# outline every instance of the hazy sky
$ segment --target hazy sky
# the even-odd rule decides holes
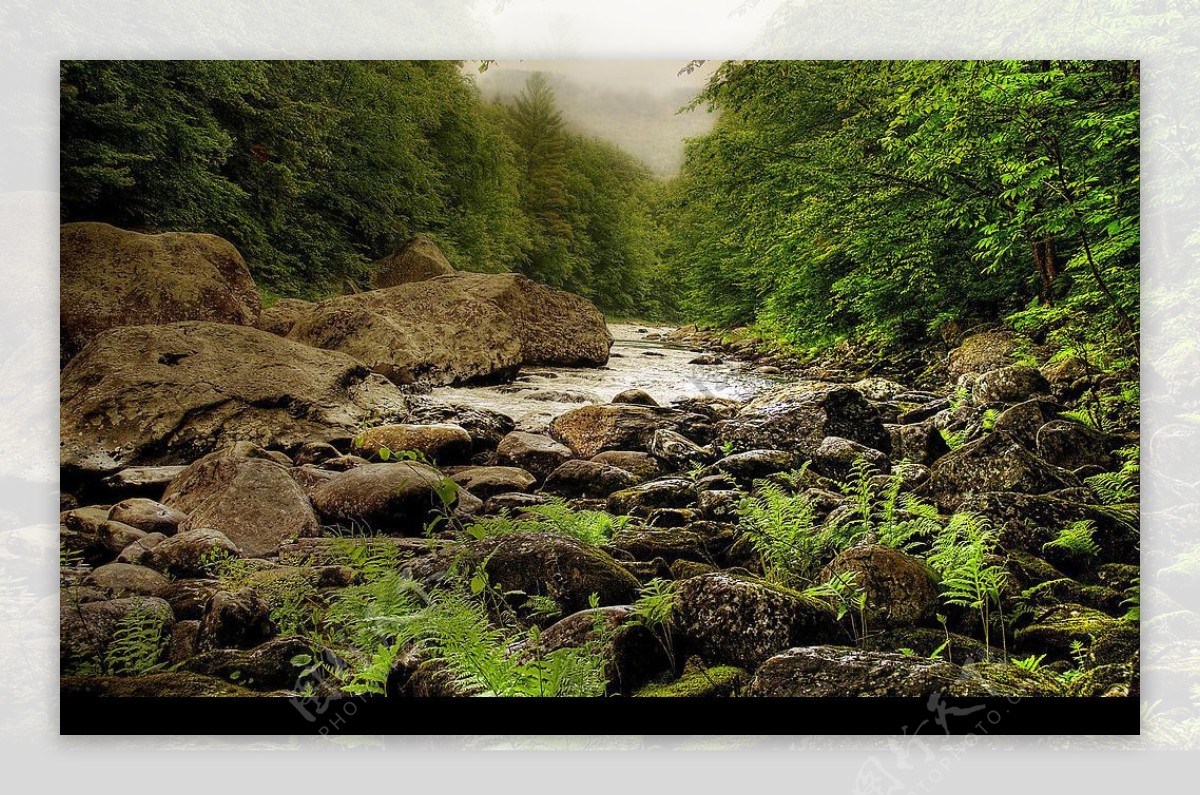
[[[529,73],[542,72],[549,77],[565,119],[575,129],[609,140],[635,155],[660,175],[669,176],[677,171],[683,157],[684,139],[704,134],[710,129],[713,119],[703,108],[682,114],[678,112],[700,89],[719,61],[710,61],[690,74],[679,74],[688,59],[670,60],[499,60],[475,78],[486,97],[506,97],[518,93]],[[474,72],[477,62],[469,62],[468,67]]]

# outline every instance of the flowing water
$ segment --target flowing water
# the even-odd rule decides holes
[[[647,340],[651,336],[671,331],[670,327],[609,324],[614,341],[608,366],[598,368],[566,368],[544,367],[523,369],[513,383],[493,386],[436,388],[432,394],[437,399],[496,410],[514,418],[519,430],[540,431],[554,417],[568,410],[592,403],[606,403],[622,391],[635,388],[644,390],[663,406],[680,398],[708,396],[746,400],[777,381],[748,370],[744,363],[731,361],[718,365],[696,365],[687,363],[697,356],[697,352],[660,340]]]

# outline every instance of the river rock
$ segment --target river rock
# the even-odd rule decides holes
[[[523,468],[535,476],[539,481],[543,480],[561,465],[573,457],[571,449],[547,436],[520,431],[514,431],[503,437],[496,450],[498,464]]]
[[[822,602],[765,582],[721,572],[702,575],[678,583],[672,619],[686,653],[699,655],[707,664],[726,664],[753,669],[772,655],[799,644],[830,642],[839,636],[834,611]]]
[[[963,500],[958,509],[986,517],[996,527],[1001,545],[1010,550],[1021,550],[1040,556],[1049,554],[1054,557],[1051,551],[1043,549],[1044,545],[1055,539],[1063,528],[1075,522],[1090,521],[1094,529],[1094,538],[1100,547],[1099,560],[1107,563],[1136,564],[1139,560],[1140,532],[1135,524],[1097,506],[1087,505],[1053,496],[1007,492],[993,492],[976,495]]]
[[[872,630],[910,626],[932,618],[938,603],[939,594],[935,575],[922,561],[901,551],[882,545],[873,544],[853,547],[838,554],[822,571],[821,580],[827,581],[840,577],[852,576],[855,587],[865,595],[866,626]]]
[[[411,536],[422,535],[426,523],[440,511],[453,505],[457,498],[448,506],[444,506],[436,491],[443,485],[444,477],[437,469],[417,462],[405,461],[393,463],[367,464],[342,473],[327,483],[317,486],[312,493],[312,503],[325,521],[350,526],[364,525],[378,531]]]
[[[983,373],[1009,364],[1012,359],[1012,353],[1016,346],[1016,337],[1009,331],[984,331],[967,337],[949,356],[949,375],[953,382],[966,373]]]
[[[639,479],[634,475],[620,468],[588,460],[571,460],[564,463],[552,472],[546,479],[542,489],[546,493],[572,498],[581,497],[604,499],[614,492],[637,485]]]
[[[697,493],[693,482],[685,478],[660,478],[609,494],[606,507],[610,513],[621,515],[636,513],[646,516],[652,508],[686,508],[695,502]]]
[[[271,604],[248,588],[234,592],[221,590],[216,592],[208,602],[201,619],[197,640],[197,649],[202,652],[218,649],[245,649],[254,647],[267,640],[275,633],[270,617]]]
[[[1042,426],[1036,433],[1036,452],[1043,459],[1057,466],[1073,470],[1086,466],[1094,466],[1106,469],[1112,468],[1115,462],[1111,451],[1119,445],[1119,441],[1111,436],[1078,423],[1065,420],[1054,420]]]
[[[496,466],[459,467],[449,473],[450,479],[483,501],[497,494],[512,492],[524,492],[533,487],[537,480],[531,473],[518,467]]]
[[[813,469],[820,474],[841,481],[850,480],[856,460],[863,459],[877,472],[888,472],[890,468],[888,457],[878,450],[856,442],[838,437],[826,437],[812,453],[811,457]]]
[[[242,442],[199,459],[171,484],[164,497],[164,504],[189,516],[179,528],[184,531],[202,528],[214,529],[222,533],[248,557],[267,557],[276,553],[281,542],[290,539],[319,535],[320,528],[306,493],[294,480],[287,467],[268,457],[267,452],[246,442]]]
[[[611,402],[615,404],[627,404],[651,406],[659,406],[659,403],[648,393],[640,389],[628,389],[619,393],[613,397]]]
[[[298,655],[312,655],[312,642],[296,637],[281,637],[272,639],[249,650],[241,649],[218,648],[203,652],[188,659],[180,666],[180,670],[193,672],[223,679],[254,690],[294,690],[298,687],[301,669],[290,661]]]
[[[241,550],[221,532],[207,528],[200,528],[180,532],[160,542],[149,549],[144,556],[144,565],[174,578],[202,577],[207,575],[212,562],[221,556],[241,557]]]
[[[657,477],[664,473],[657,458],[649,453],[634,451],[626,451],[614,450],[600,453],[590,458],[591,461],[622,469],[636,476],[640,482]]]
[[[951,450],[940,433],[930,420],[906,425],[884,425],[890,437],[892,450],[892,458],[897,461],[907,460],[915,464],[930,465]]]
[[[426,234],[418,234],[409,240],[393,253],[372,263],[370,267],[370,284],[373,289],[387,288],[407,283],[421,281],[443,275],[454,273],[454,269],[434,241]]]
[[[110,520],[124,523],[148,533],[174,534],[188,518],[186,514],[155,501],[143,498],[131,498],[115,504],[110,510],[108,516]]]
[[[460,426],[452,424],[419,425],[407,424],[394,424],[371,427],[355,437],[353,445],[356,452],[365,458],[382,457],[382,451],[387,448],[389,457],[404,451],[413,451],[421,454],[440,465],[462,464],[470,457],[473,441],[469,433]]]
[[[201,320],[242,325],[254,325],[262,305],[247,265],[232,244],[214,235],[176,232],[150,235],[123,230],[106,223],[67,223],[60,228],[60,345],[63,364],[103,331],[118,326],[136,326],[190,320]]]
[[[472,442],[472,452],[478,453],[495,449],[506,435],[513,431],[515,424],[512,418],[500,412],[476,406],[414,398],[410,403],[410,409],[405,421],[409,423],[424,425],[435,424],[452,424],[463,428],[470,435]]]
[[[1061,690],[1051,678],[1038,672],[1027,672],[1014,665],[992,664],[974,664],[961,667],[949,662],[890,652],[869,651],[843,646],[810,646],[790,649],[767,660],[757,671],[748,692],[751,697],[841,697],[847,695],[896,698],[957,697],[1013,697],[1062,695]],[[962,718],[959,724],[948,723],[946,728],[969,728],[968,718]],[[931,698],[931,711],[937,703]]]
[[[436,385],[512,379],[521,365],[598,366],[607,362],[611,339],[602,315],[587,299],[538,284],[518,274],[486,274],[460,273],[332,299],[319,303],[293,326],[288,337],[318,347],[346,352],[398,384],[427,383]]]
[[[649,446],[649,452],[673,471],[682,471],[712,461],[714,457],[709,450],[698,445],[682,435],[666,429],[659,429],[654,433]]]
[[[711,432],[711,425],[706,417],[669,408],[620,404],[586,406],[563,413],[552,420],[549,426],[551,437],[568,446],[580,458],[590,458],[601,452],[616,450],[648,451],[655,433],[661,429],[671,430],[695,442],[706,443]]]
[[[91,572],[84,580],[83,585],[103,590],[111,599],[130,596],[149,596],[160,597],[169,589],[170,583],[162,574],[144,566],[115,562],[100,567]]]
[[[890,439],[881,422],[878,411],[856,390],[846,386],[802,383],[779,390],[773,390],[749,403],[737,416],[718,425],[717,443],[731,445],[736,452],[757,449],[772,449],[793,451],[809,458],[827,436],[835,436],[851,440],[885,453],[890,452]]]
[[[69,470],[104,473],[128,466],[184,463],[240,440],[287,449],[307,441],[348,442],[357,427],[373,417],[393,418],[405,412],[404,398],[393,386],[344,354],[318,350],[252,328],[203,322],[189,322],[166,325],[117,328],[103,333],[74,358],[61,375],[60,452],[62,466]]]
[[[437,577],[454,565],[460,568],[482,565],[491,583],[515,601],[518,608],[526,601],[520,594],[537,594],[553,598],[564,613],[569,614],[589,607],[589,597],[595,593],[600,606],[633,604],[639,587],[638,581],[603,551],[575,539],[548,533],[516,533],[487,538],[430,556],[414,563],[414,572],[423,577]],[[545,616],[530,616],[528,620],[545,623]]]
[[[754,481],[776,473],[793,469],[796,463],[794,454],[779,450],[748,450],[743,452],[731,454],[721,459],[704,471],[705,475],[720,473],[729,476],[738,484],[749,485]]]
[[[1027,400],[1036,395],[1049,395],[1050,385],[1037,369],[1029,366],[1014,365],[982,373],[972,389],[972,397],[977,404],[984,405],[1003,403],[1015,403]]]
[[[105,491],[118,500],[137,497],[160,501],[167,486],[186,468],[186,464],[169,466],[130,467],[121,470],[105,478],[103,484]]]
[[[1010,433],[1025,447],[1031,450],[1035,449],[1038,430],[1047,423],[1055,420],[1063,409],[1060,405],[1042,398],[1034,398],[1014,405],[999,413],[992,429]]]
[[[993,491],[1012,491],[1039,494],[1078,485],[1078,481],[1070,472],[1051,465],[1027,450],[1011,435],[1002,431],[995,431],[976,441],[965,445],[940,458],[931,469],[930,491],[941,508],[954,511],[967,497]]]

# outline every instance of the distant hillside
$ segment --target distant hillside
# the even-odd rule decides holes
[[[556,94],[556,99],[565,119],[575,128],[612,142],[637,157],[660,176],[674,176],[683,162],[683,139],[704,135],[711,130],[714,118],[703,109],[676,113],[694,98],[695,88],[686,86],[655,91],[629,88],[609,88],[587,85],[547,70],[546,75]],[[505,99],[519,94],[527,78],[534,70],[506,67],[487,71],[476,78],[485,99]]]

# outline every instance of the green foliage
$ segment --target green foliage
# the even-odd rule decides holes
[[[981,622],[984,643],[990,646],[990,630],[994,614],[999,619],[1002,643],[1004,643],[1004,628],[1001,597],[1008,576],[1004,567],[994,555],[997,542],[994,530],[984,518],[968,512],[960,512],[954,514],[934,540],[932,550],[927,560],[941,577],[942,600],[947,604],[976,611]]]
[[[841,621],[846,615],[850,617],[851,631],[856,641],[865,637],[867,630],[865,613],[866,593],[857,585],[854,573],[835,574],[823,582],[805,588],[803,593],[808,596],[831,602],[837,611],[837,620]]]
[[[824,526],[817,522],[813,502],[803,494],[792,494],[776,483],[760,481],[755,484],[755,495],[744,498],[738,506],[739,525],[762,559],[766,577],[770,580],[791,587],[804,588],[815,583],[821,566],[840,551],[850,546],[862,536],[861,530],[851,526]]]
[[[716,70],[696,103],[721,112],[713,132],[689,142],[685,166],[674,193],[673,265],[685,286],[684,304],[697,319],[723,325],[755,324],[804,347],[827,344],[850,334],[887,342],[923,332],[952,318],[996,317],[1034,301],[1084,314],[1100,333],[1119,332],[1120,346],[1133,351],[1138,309],[1139,74],[1131,61],[727,61]]]
[[[537,74],[511,107],[485,103],[460,61],[63,61],[60,66],[61,188],[63,221],[98,220],[138,230],[211,232],[236,244],[265,296],[323,297],[366,284],[368,262],[389,254],[418,231],[430,234],[458,269],[489,272],[514,271],[588,295],[604,309],[629,315],[664,315],[674,306],[662,272],[661,190],[643,165],[609,144],[572,133],[561,120],[550,87]]]
[[[639,594],[633,605],[633,614],[636,621],[651,631],[658,640],[666,655],[672,671],[676,668],[676,659],[671,624],[671,617],[677,598],[674,581],[669,581],[654,577],[639,590]]]
[[[1042,545],[1043,550],[1056,549],[1063,551],[1072,558],[1083,560],[1097,557],[1101,551],[1099,544],[1094,540],[1095,526],[1091,520],[1080,520],[1072,523],[1061,529],[1055,539]]]
[[[1031,673],[1041,670],[1041,664],[1047,655],[1043,654],[1041,655],[1030,655],[1024,658],[1011,660],[1012,663],[1023,670]]]
[[[1105,505],[1120,505],[1136,501],[1139,493],[1140,457],[1140,448],[1136,445],[1123,448],[1117,452],[1123,460],[1121,468],[1116,472],[1105,472],[1085,478],[1085,482],[1100,498]]]
[[[151,609],[140,602],[125,613],[118,623],[104,654],[103,674],[135,676],[159,671],[167,667],[163,659],[169,644],[169,636],[166,631],[167,618],[161,612]]]
[[[630,517],[613,515],[603,511],[577,510],[560,498],[551,498],[544,504],[528,507],[522,510],[529,518],[514,519],[506,514],[478,519],[465,527],[465,533],[475,539],[515,533],[544,532],[567,536],[594,545],[606,544],[612,536],[630,523]]]
[[[958,449],[966,443],[966,431],[952,431],[948,429],[939,429],[939,433],[949,449],[953,451]]]
[[[842,486],[844,492],[852,498],[855,516],[842,522],[855,536],[862,536],[874,542],[910,551],[939,532],[942,528],[936,508],[912,494],[902,492],[905,472],[911,465],[905,461],[898,463],[881,488],[872,482],[878,471],[865,459],[859,458],[852,464],[852,478]]]

